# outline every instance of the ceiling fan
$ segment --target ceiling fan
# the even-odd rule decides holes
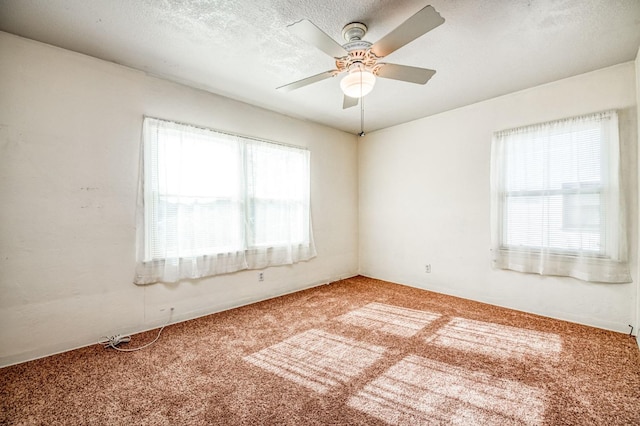
[[[381,62],[379,60],[442,24],[446,20],[431,6],[426,6],[374,44],[362,39],[367,31],[367,26],[359,22],[348,23],[342,30],[342,35],[347,43],[340,45],[306,18],[288,26],[289,30],[300,38],[315,46],[335,59],[336,68],[277,88],[278,90],[289,91],[303,87],[343,73],[348,73],[341,81],[340,85],[344,95],[343,110],[357,105],[360,98],[370,93],[375,84],[376,77],[386,78],[420,84],[425,84],[437,71],[429,69]]]

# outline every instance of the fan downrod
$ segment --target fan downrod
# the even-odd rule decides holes
[[[368,29],[366,25],[362,23],[358,22],[352,22],[343,27],[342,34],[343,38],[348,42],[350,42],[362,40]]]

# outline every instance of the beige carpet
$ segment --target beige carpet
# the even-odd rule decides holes
[[[0,424],[154,424],[197,425],[201,424],[374,425],[635,425],[640,424],[640,353],[634,339],[626,335],[550,319],[362,277],[355,278],[168,327],[155,345],[140,352],[122,353],[96,345],[0,370]],[[155,338],[155,331],[133,336],[132,347]]]

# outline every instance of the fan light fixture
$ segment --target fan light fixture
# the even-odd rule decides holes
[[[360,104],[361,116],[361,129],[360,136],[364,136],[364,97],[373,90],[377,77],[402,81],[418,84],[425,84],[437,71],[429,69],[381,62],[378,61],[442,24],[446,20],[429,4],[417,12],[381,39],[372,44],[364,39],[368,29],[364,23],[352,22],[343,27],[342,35],[347,43],[343,44],[338,43],[309,20],[303,19],[288,26],[291,33],[313,45],[330,56],[335,60],[335,68],[279,87],[278,90],[290,91],[345,73],[345,77],[339,83],[344,94],[342,106],[344,110]]]
[[[376,81],[375,75],[369,71],[366,70],[359,67],[353,67],[345,77],[340,81],[340,86],[344,94],[349,97],[355,98],[359,98],[363,97],[372,91]]]

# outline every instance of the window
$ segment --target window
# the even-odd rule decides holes
[[[496,267],[540,274],[570,276],[589,281],[616,282],[629,282],[630,278],[627,263],[622,194],[619,183],[619,150],[617,113],[611,111],[494,133],[492,145],[492,216],[493,262]]]
[[[310,221],[309,193],[310,157],[308,150],[228,134],[152,118],[145,118],[143,136],[142,211],[140,216],[139,261],[135,282],[141,284],[163,281],[174,282],[184,278],[195,278],[274,265],[289,264],[312,258],[315,254]]]

